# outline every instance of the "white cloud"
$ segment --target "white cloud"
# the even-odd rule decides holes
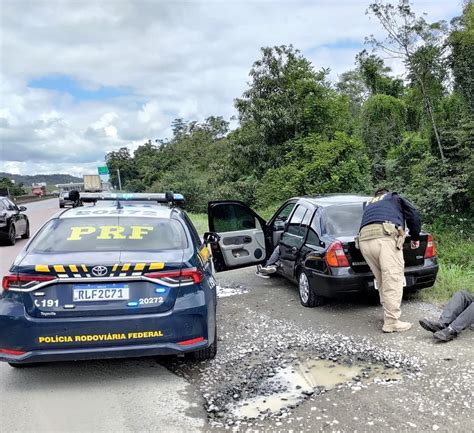
[[[314,1],[173,1],[166,2],[121,0],[69,2],[32,0],[2,2],[0,40],[1,68],[0,85],[0,170],[28,173],[45,172],[66,172],[78,174],[89,171],[102,162],[106,152],[124,146],[135,148],[147,139],[164,138],[170,135],[170,123],[176,117],[201,120],[211,115],[221,115],[227,118],[234,114],[233,101],[245,89],[250,67],[258,57],[261,46],[291,43],[302,50],[319,70],[322,66],[332,68],[331,78],[354,66],[354,57],[359,49],[350,47],[363,40],[367,34],[380,32],[379,27],[364,14],[368,0]],[[27,87],[30,80],[52,76],[67,76],[78,82],[83,89],[91,91],[114,87],[125,89],[122,96],[96,100],[76,98],[62,89],[50,90]],[[429,1],[416,1],[416,11],[428,11],[432,20],[454,16],[460,12],[460,5],[451,0]]]

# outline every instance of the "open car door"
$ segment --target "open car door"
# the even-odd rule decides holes
[[[264,263],[266,259],[267,252],[266,241],[266,231],[267,227],[266,222],[243,202],[234,200],[235,201],[212,201],[208,203],[208,217],[209,229],[211,233],[215,233],[219,236],[211,236],[210,243],[214,265],[216,272],[239,268]]]

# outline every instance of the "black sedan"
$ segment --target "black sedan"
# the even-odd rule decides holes
[[[305,306],[312,307],[319,305],[327,298],[347,293],[364,292],[375,292],[376,288],[373,275],[359,250],[355,248],[354,240],[359,229],[363,211],[363,204],[370,197],[355,195],[327,195],[327,196],[292,198],[285,202],[267,222],[246,205],[238,201],[213,201],[208,204],[209,229],[211,234],[206,235],[211,244],[214,264],[216,272],[245,267],[264,263],[276,246],[280,246],[280,266],[278,272],[298,285],[301,303]],[[419,248],[412,250],[410,246],[410,236],[406,236],[404,248],[405,270],[405,290],[416,290],[431,286],[435,283],[438,267],[432,234],[421,232]]]
[[[30,236],[30,228],[28,218],[23,212],[26,211],[26,207],[22,206],[19,207],[8,198],[0,196],[0,240],[1,240],[9,245],[14,245],[18,236],[24,239],[28,239]]]

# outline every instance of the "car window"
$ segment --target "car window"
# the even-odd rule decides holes
[[[82,219],[71,218],[50,220],[47,224],[33,240],[28,249],[34,253],[54,253],[104,251],[156,251],[180,249],[187,247],[187,238],[183,227],[179,221],[170,219],[158,218],[118,217],[90,217]]]
[[[320,245],[320,241],[319,237],[317,233],[318,228],[317,225],[318,225],[317,218],[315,217],[312,222],[310,228],[309,226],[309,230],[306,243],[309,244],[313,245],[318,246]]]
[[[275,219],[276,220],[286,221],[291,213],[295,206],[295,203],[288,203],[287,205],[283,207],[276,216]]]
[[[7,208],[6,203],[2,200],[4,199],[0,200],[0,210],[6,210]]]
[[[213,206],[212,211],[214,226],[214,231],[220,233],[225,232],[254,229],[256,228],[256,219],[253,213],[246,207],[236,203],[234,204],[228,204]]]
[[[193,239],[196,246],[198,247],[202,245],[202,241],[195,227],[187,215],[188,214],[183,214],[183,217],[185,221]]]
[[[5,203],[6,201],[7,209],[12,210],[17,210],[17,206],[10,200],[8,199],[4,199]]]
[[[288,226],[287,233],[292,234],[298,236],[302,236],[303,231],[300,226],[307,212],[307,210],[304,206],[300,205],[298,205],[295,211],[291,217]]]
[[[350,205],[330,206],[325,209],[323,220],[323,225],[327,233],[336,236],[349,236],[356,235],[359,230],[362,218],[363,210],[362,204],[352,204]]]

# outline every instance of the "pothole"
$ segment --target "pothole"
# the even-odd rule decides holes
[[[220,417],[230,418],[234,421],[243,420],[263,419],[276,415],[280,415],[286,411],[293,409],[309,397],[328,391],[340,385],[347,384],[354,390],[359,390],[374,382],[385,382],[402,380],[402,373],[397,369],[362,362],[354,363],[337,362],[325,359],[313,358],[300,358],[296,356],[292,364],[278,369],[260,382],[259,386],[244,397],[243,394],[233,394],[234,401],[229,402],[220,412]]]

